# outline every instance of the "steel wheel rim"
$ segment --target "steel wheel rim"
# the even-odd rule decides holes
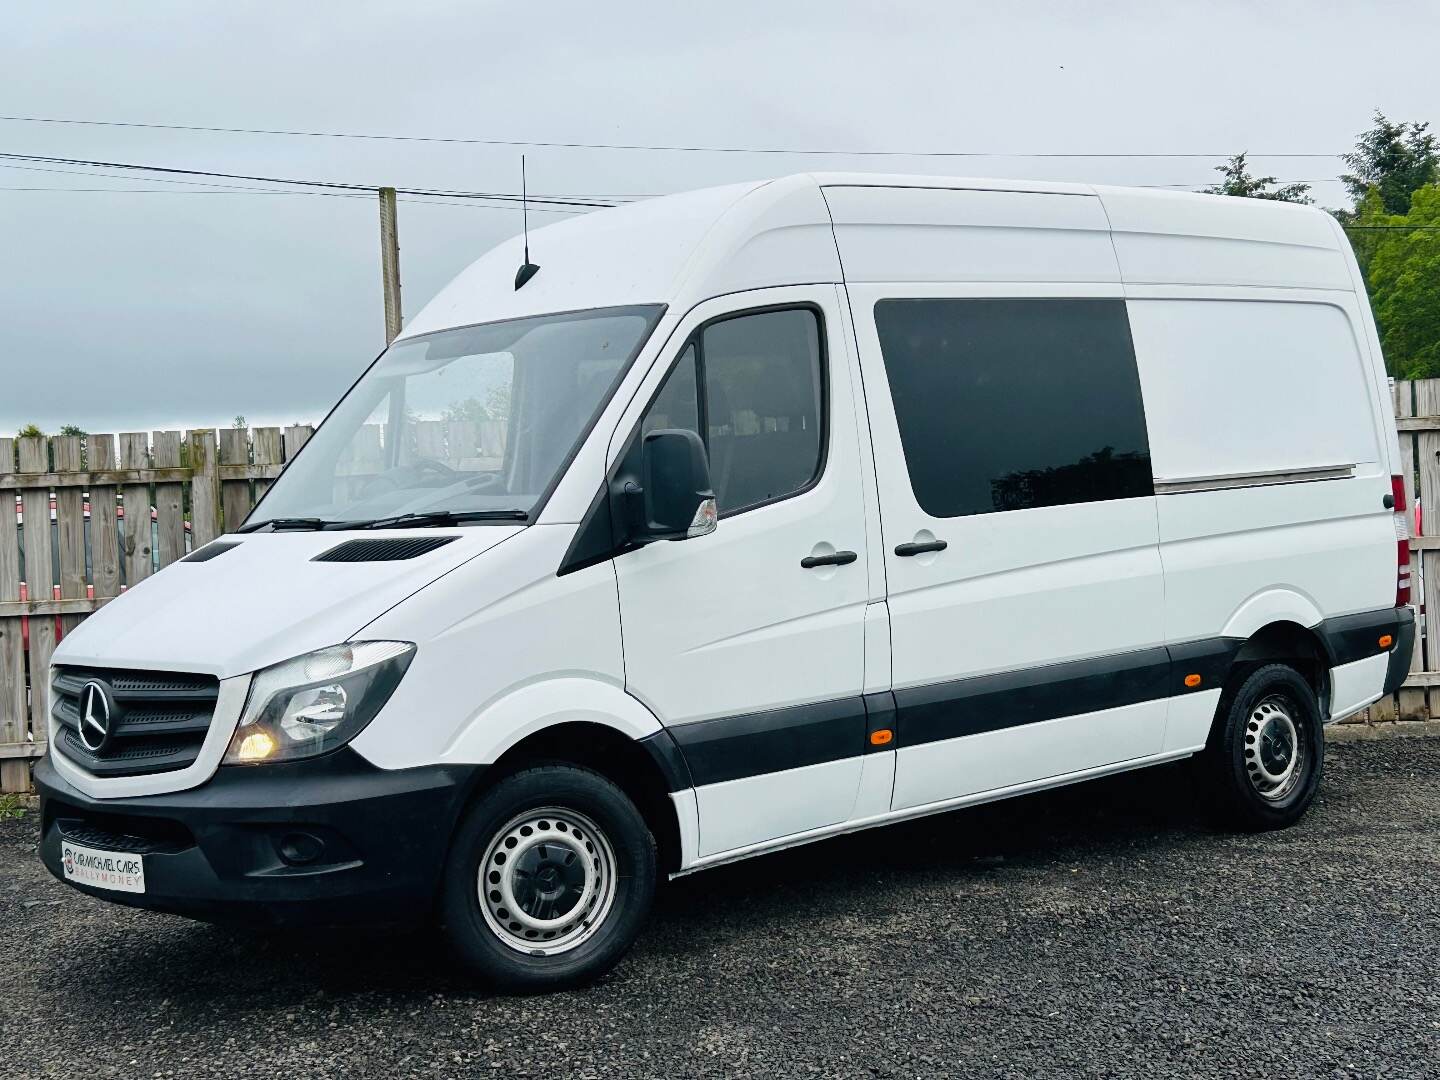
[[[617,867],[613,848],[607,836],[590,818],[571,809],[547,807],[520,812],[495,833],[479,866],[477,888],[481,911],[489,928],[505,946],[530,955],[547,956],[572,951],[594,935],[613,907],[617,881]]]
[[[1281,695],[1271,695],[1261,700],[1252,710],[1246,722],[1244,749],[1246,772],[1257,794],[1268,801],[1278,801],[1289,795],[1299,783],[1303,773],[1306,756],[1306,745],[1301,726],[1296,722],[1294,705]]]

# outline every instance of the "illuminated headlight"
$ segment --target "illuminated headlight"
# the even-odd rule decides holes
[[[415,646],[406,642],[370,641],[333,646],[286,661],[255,673],[244,712],[224,758],[224,764],[250,764],[291,760],[318,755],[344,745],[369,723],[392,694],[413,657]]]

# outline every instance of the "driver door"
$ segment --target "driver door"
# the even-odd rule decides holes
[[[676,335],[676,346],[641,394],[640,429],[681,428],[697,431],[706,445],[720,520],[714,533],[682,541],[654,543],[616,556],[627,688],[668,726],[687,759],[696,788],[702,858],[845,821],[855,804],[866,734],[864,705],[864,617],[868,595],[865,509],[852,389],[834,287],[774,290],[702,304]],[[632,418],[611,450],[617,456],[638,422]]]

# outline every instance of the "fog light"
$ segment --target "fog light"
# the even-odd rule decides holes
[[[324,850],[323,841],[310,834],[297,832],[284,835],[276,846],[282,859],[287,863],[293,865],[309,864],[319,859]]]
[[[252,762],[263,761],[273,753],[276,747],[275,739],[267,732],[263,731],[257,731],[246,736],[241,743],[236,755],[237,759],[242,762]]]

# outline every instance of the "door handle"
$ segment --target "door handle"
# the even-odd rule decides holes
[[[858,557],[854,551],[840,550],[830,554],[815,556],[808,556],[802,559],[800,564],[802,568],[809,569],[825,566],[840,566],[847,565],[856,561]]]
[[[944,551],[948,546],[948,542],[938,539],[925,542],[909,542],[898,544],[893,551],[897,556],[908,557],[926,553]]]

